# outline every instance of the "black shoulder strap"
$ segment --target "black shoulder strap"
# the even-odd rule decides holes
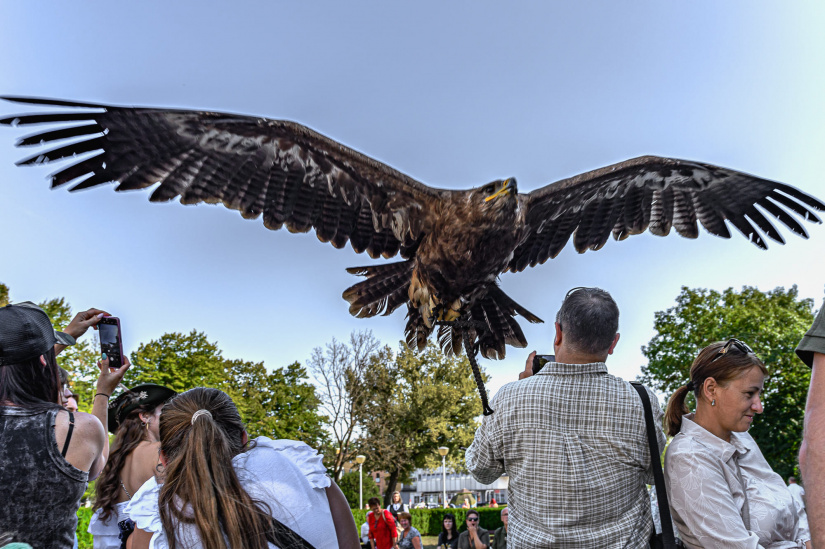
[[[72,412],[68,412],[69,416],[69,425],[66,437],[62,451],[61,455],[65,458],[69,445],[72,435],[74,427],[74,416]]]
[[[283,549],[316,549],[308,541],[292,529],[275,518],[271,516],[271,525],[270,529],[266,534],[267,541],[274,544]]]
[[[653,472],[659,509],[662,531],[664,549],[676,548],[675,537],[672,526],[672,522],[664,479],[658,446],[650,400],[646,389],[640,382],[630,382],[641,398],[644,409],[646,428],[650,454],[651,465]]]

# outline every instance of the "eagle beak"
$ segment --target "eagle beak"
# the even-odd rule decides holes
[[[502,195],[508,194],[513,190],[509,183],[514,180],[511,178],[507,178],[503,183],[501,188],[495,193],[489,197],[485,198],[485,202],[488,202]]]

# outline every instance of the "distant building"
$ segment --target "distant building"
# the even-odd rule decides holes
[[[510,477],[504,475],[491,484],[485,485],[478,482],[468,473],[447,472],[446,481],[447,503],[458,494],[467,493],[472,494],[479,505],[486,504],[493,498],[500,504],[506,504],[508,500],[507,491]],[[442,477],[441,468],[436,470],[416,469],[412,475],[412,482],[405,484],[398,483],[395,488],[401,493],[402,501],[411,507],[422,502],[430,507],[442,507]],[[390,475],[385,471],[369,471],[365,469],[363,473],[363,483],[373,482],[377,485],[382,500],[387,488],[387,481]],[[343,473],[358,472],[358,466],[350,463],[344,463]]]
[[[507,494],[509,479],[506,475],[501,477],[491,484],[487,485],[479,483],[468,473],[447,472],[446,477],[446,494],[448,503],[455,495],[469,492],[474,496],[479,505],[486,504],[493,498],[500,504],[506,504],[508,500]],[[417,469],[412,473],[413,482],[402,485],[399,490],[403,501],[412,507],[422,502],[431,507],[439,507],[443,506],[442,497],[442,474],[440,469],[434,471],[423,469]]]

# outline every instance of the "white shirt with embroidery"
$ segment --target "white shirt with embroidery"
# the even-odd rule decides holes
[[[252,498],[268,505],[273,517],[299,534],[317,549],[333,549],[338,547],[336,534],[325,489],[332,484],[321,459],[316,450],[301,442],[281,439],[273,440],[266,437],[257,437],[251,449],[233,458],[233,464],[242,486]],[[126,511],[137,527],[153,534],[150,543],[150,549],[168,549],[167,533],[163,530],[158,507],[158,497],[161,486],[153,478],[146,482],[133,496]],[[196,526],[189,524],[178,524],[176,538],[181,549],[199,549],[201,545]],[[270,548],[277,547],[269,543]]]
[[[801,548],[810,537],[805,511],[799,513],[783,480],[768,464],[752,437],[746,432],[732,432],[730,443],[720,439],[693,421],[694,414],[684,415],[680,433],[676,435],[668,448],[665,459],[665,477],[673,518],[682,540],[689,548],[764,549]],[[750,526],[746,527],[745,521],[746,497]]]

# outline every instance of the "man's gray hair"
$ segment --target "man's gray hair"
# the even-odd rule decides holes
[[[619,311],[618,306],[608,292],[599,288],[580,287],[572,289],[566,296],[556,316],[556,320],[559,324],[564,337],[571,346],[579,352],[595,355],[606,353],[609,349],[618,331]]]

